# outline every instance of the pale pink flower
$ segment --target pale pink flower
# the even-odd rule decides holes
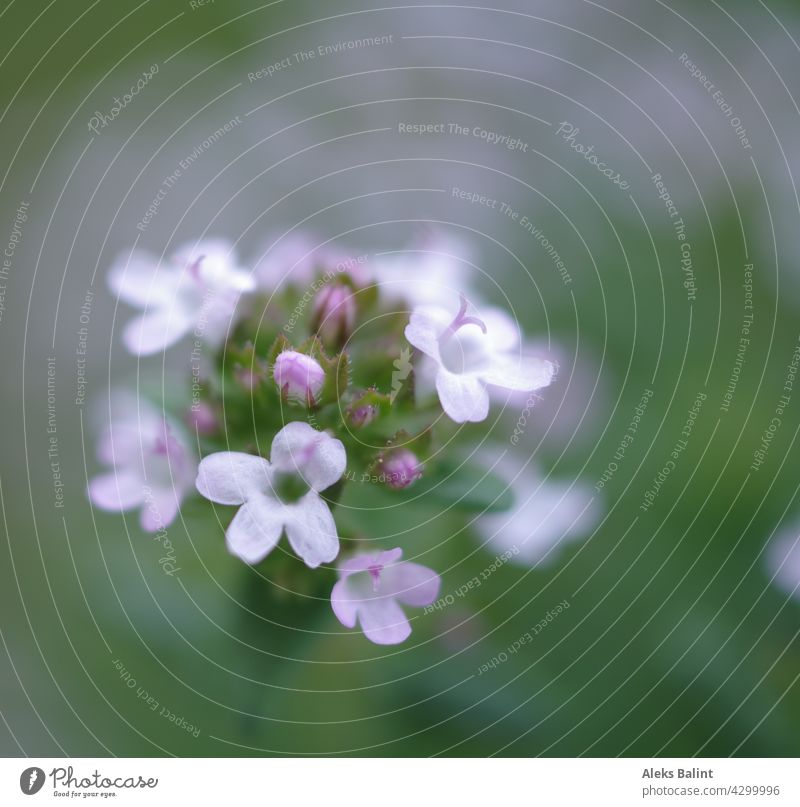
[[[182,500],[191,488],[196,469],[196,463],[183,432],[178,425],[167,420],[147,402],[126,396],[117,396],[113,403],[113,414],[98,443],[97,456],[110,470],[91,479],[88,486],[88,496],[93,505],[106,511],[124,511],[141,507],[140,525],[144,530],[154,532],[170,524],[177,514]]]
[[[271,293],[287,287],[308,289],[320,276],[336,277],[346,275],[358,286],[364,286],[368,281],[365,256],[351,256],[338,245],[330,243],[321,244],[310,233],[303,231],[293,231],[278,238],[267,247],[258,261],[254,271],[259,288]]]
[[[439,306],[420,306],[415,309],[405,330],[405,335],[409,342],[436,363],[435,385],[443,410],[454,422],[483,421],[489,414],[489,387],[530,392],[548,386],[554,377],[556,367],[547,360],[521,355],[519,348],[520,334],[517,324],[503,310],[488,308],[479,316],[469,314],[466,298],[461,294],[461,304],[456,315]]]
[[[216,346],[223,341],[234,318],[241,295],[255,289],[255,282],[249,271],[238,266],[236,255],[229,242],[219,239],[208,239],[183,245],[174,254],[170,261],[163,262],[149,252],[137,250],[120,256],[112,266],[108,278],[110,288],[120,300],[144,311],[141,315],[128,323],[123,330],[123,340],[127,348],[136,355],[149,355],[162,351],[190,333],[198,340]]]
[[[473,524],[483,540],[484,548],[493,553],[509,552],[509,561],[519,565],[530,566],[551,564],[566,546],[589,535],[600,519],[602,508],[589,486],[579,481],[546,478],[528,462],[518,461],[508,453],[481,452],[478,458],[482,466],[507,482],[515,500],[510,510],[484,513]]]
[[[458,239],[439,233],[433,233],[418,243],[416,247],[376,256],[371,265],[373,279],[379,286],[381,296],[391,303],[408,305],[412,308],[422,305],[445,305],[463,290],[468,288],[472,254],[467,245]]]
[[[358,555],[339,564],[339,580],[334,587],[331,596],[331,604],[337,618],[345,627],[354,628],[358,622],[367,639],[377,644],[388,645],[401,643],[411,634],[411,626],[400,604],[421,608],[435,601],[439,592],[441,581],[439,575],[425,566],[401,560],[402,549],[396,548],[391,550]]]
[[[290,544],[298,556],[311,568],[333,560],[339,552],[339,541],[335,523],[328,505],[319,494],[341,478],[346,466],[345,448],[340,441],[298,420],[287,424],[273,439],[269,460],[240,452],[221,452],[206,456],[200,464],[195,486],[203,496],[219,504],[241,506],[227,529],[226,538],[229,551],[248,564],[259,563],[276,546],[284,530]]]

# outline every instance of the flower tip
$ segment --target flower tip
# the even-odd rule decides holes
[[[401,449],[392,452],[387,456],[379,459],[382,469],[381,477],[387,486],[396,490],[404,489],[415,483],[422,475],[422,464],[414,453],[407,449]]]
[[[285,350],[278,355],[273,368],[273,377],[284,399],[303,403],[310,407],[315,406],[325,380],[325,372],[321,365],[312,357],[292,350]]]

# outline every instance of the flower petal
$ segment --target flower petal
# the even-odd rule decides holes
[[[140,518],[140,524],[143,530],[150,532],[157,532],[172,523],[179,511],[180,501],[176,491],[171,487],[157,490],[153,490],[151,494],[145,495]]]
[[[529,392],[549,386],[555,375],[555,366],[552,362],[534,357],[528,357],[509,354],[497,354],[492,359],[491,365],[480,373],[482,380],[486,383],[504,388],[509,390]]]
[[[457,423],[462,423],[467,421],[478,422],[483,420],[488,416],[489,406],[489,396],[482,382],[478,377],[468,374],[454,374],[441,367],[436,375],[436,387],[440,402],[446,414]]]
[[[517,347],[520,341],[520,329],[518,323],[503,309],[493,308],[480,309],[479,316],[486,326],[488,336],[494,351],[499,352],[505,352],[510,351]]]
[[[334,560],[339,550],[339,542],[335,522],[327,504],[315,491],[310,491],[294,504],[284,506],[286,514],[285,526],[288,539],[296,554],[311,568],[317,568],[320,564]]]
[[[407,301],[413,305],[444,305],[458,298],[459,292],[468,291],[468,268],[477,269],[465,244],[448,237],[437,236],[417,249],[411,249],[392,254],[385,253],[373,263],[373,276],[380,286],[381,296],[394,304]]]
[[[141,454],[160,438],[165,437],[165,416],[149,400],[121,388],[110,392],[106,410],[102,414],[102,432],[97,444],[97,459],[106,464],[119,466],[132,465],[141,461]]]
[[[521,471],[512,460],[493,460],[487,452],[482,458],[484,464],[502,477],[508,479],[514,494],[514,504],[510,510],[482,515],[475,523],[476,528],[492,551],[501,552],[512,550],[510,561],[516,564],[533,566],[542,563],[551,563],[566,546],[590,533],[601,517],[600,507],[594,501],[591,489],[581,484],[555,479],[545,479],[531,469]]]
[[[271,467],[268,461],[260,457],[239,452],[218,452],[205,457],[200,463],[195,484],[199,492],[206,498],[216,503],[228,505],[242,504],[253,496],[267,491],[270,485]]]
[[[259,286],[269,291],[288,285],[306,286],[312,282],[319,269],[331,264],[326,248],[316,248],[316,240],[306,233],[295,231],[280,238],[269,246],[256,264],[254,271]]]
[[[254,290],[256,283],[250,272],[239,267],[237,254],[230,241],[217,238],[208,238],[200,241],[183,243],[174,253],[173,260],[184,270],[196,271],[203,283],[210,287],[223,288],[244,292]]]
[[[390,566],[384,569],[381,576],[381,590],[395,597],[401,602],[407,605],[419,607],[425,606],[435,601],[439,593],[441,582],[441,577],[431,569],[425,566],[410,562],[402,562],[394,566]]]
[[[295,421],[286,425],[275,437],[272,442],[270,458],[274,467],[282,471],[297,473],[315,491],[319,492],[329,487],[341,478],[346,468],[346,453],[342,443],[325,432],[318,431],[303,421]]]
[[[123,341],[129,351],[135,355],[150,355],[160,352],[174,344],[192,329],[192,319],[178,307],[172,305],[163,307],[153,308],[146,313],[130,321],[123,330]]]
[[[444,332],[453,318],[445,308],[437,306],[418,306],[412,313],[404,332],[409,343],[441,364],[439,348],[439,338]]]
[[[283,505],[277,500],[261,494],[254,494],[240,508],[226,531],[226,543],[230,552],[245,562],[251,564],[257,563],[267,556],[279,541],[284,524],[285,514]]]
[[[134,250],[119,255],[112,265],[107,277],[109,288],[119,299],[133,306],[140,308],[167,306],[175,298],[180,276],[168,266],[163,265],[156,256],[144,250]]]
[[[92,503],[100,509],[110,511],[123,511],[141,504],[144,497],[143,482],[140,476],[131,470],[112,472],[93,477],[88,486],[88,495]]]
[[[402,556],[402,548],[396,548],[388,551],[380,551],[360,554],[349,558],[341,562],[338,566],[340,576],[345,577],[357,572],[364,571],[373,566],[387,566],[397,563]]]
[[[385,645],[398,644],[407,639],[411,632],[411,626],[406,616],[396,600],[390,597],[381,597],[362,602],[358,606],[358,614],[361,627],[367,639],[377,644]]]
[[[255,278],[251,272],[246,270],[237,269],[229,272],[227,276],[228,286],[233,290],[244,293],[255,290],[257,284]]]
[[[337,581],[331,593],[331,605],[335,615],[342,625],[351,629],[356,626],[357,616],[357,602],[347,586],[347,578]]]

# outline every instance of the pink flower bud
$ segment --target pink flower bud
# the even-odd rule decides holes
[[[388,454],[383,460],[382,473],[386,484],[393,489],[402,489],[408,487],[422,476],[422,465],[414,453],[406,449],[399,449]]]
[[[257,372],[249,368],[239,366],[234,369],[234,376],[236,381],[242,389],[249,392],[254,390],[257,387],[261,380]]]
[[[356,302],[351,289],[347,286],[339,283],[335,283],[327,286],[320,290],[315,300],[312,321],[312,328],[326,344],[340,347],[345,344],[353,332],[356,318]]]
[[[377,408],[373,405],[368,404],[353,408],[349,412],[349,421],[352,426],[356,428],[361,428],[367,425],[373,421],[377,414]]]
[[[273,377],[283,396],[290,400],[298,401],[311,405],[315,404],[325,380],[325,372],[321,366],[316,360],[309,356],[295,351],[287,350],[278,355],[273,370]]]
[[[210,404],[204,401],[199,401],[193,404],[186,415],[186,421],[190,427],[196,430],[199,434],[208,435],[215,433],[218,427],[217,419],[213,409]]]

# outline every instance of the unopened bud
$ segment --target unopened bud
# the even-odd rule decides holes
[[[238,385],[246,391],[250,392],[256,388],[260,382],[261,379],[259,373],[250,368],[236,366],[234,370],[234,377]]]
[[[192,405],[186,415],[186,420],[191,429],[195,429],[199,434],[208,435],[215,433],[218,427],[217,419],[213,409],[210,404],[204,401],[199,401]]]
[[[325,372],[321,366],[316,360],[309,356],[295,351],[287,350],[279,354],[275,362],[273,370],[273,377],[283,396],[290,400],[302,402],[310,406],[315,404],[325,380]]]
[[[373,421],[377,414],[377,409],[374,405],[366,404],[361,406],[356,407],[349,410],[349,424],[356,428],[361,428],[367,425]]]
[[[422,465],[414,453],[406,449],[400,449],[390,453],[384,457],[382,464],[382,471],[386,484],[393,489],[402,489],[408,487],[422,476]]]
[[[345,344],[352,334],[355,326],[356,314],[356,302],[351,288],[341,283],[335,283],[322,288],[315,299],[311,327],[325,344],[340,348]]]

